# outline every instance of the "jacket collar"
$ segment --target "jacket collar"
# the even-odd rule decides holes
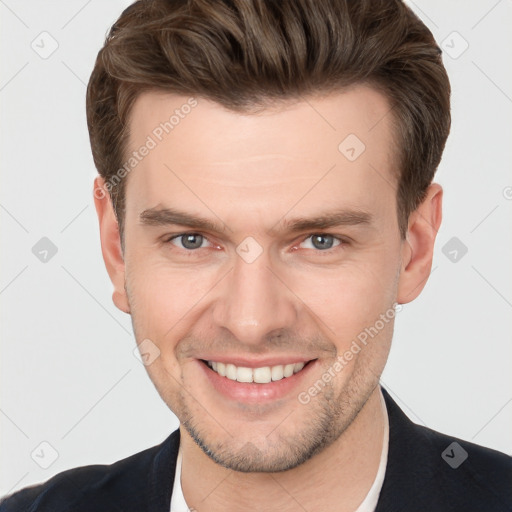
[[[389,438],[387,467],[377,506],[375,512],[398,512],[402,510],[419,510],[417,501],[421,495],[425,493],[425,483],[431,481],[435,476],[433,469],[437,464],[433,464],[434,450],[427,449],[431,443],[427,434],[427,430],[423,431],[409,419],[392,398],[387,390],[381,386],[388,413],[389,423]],[[441,454],[436,452],[440,462]],[[429,499],[434,500],[432,494]]]
[[[389,421],[389,437],[388,458],[385,476],[378,503],[375,512],[398,512],[402,510],[409,510],[417,500],[419,496],[425,493],[425,483],[430,481],[436,476],[434,469],[441,460],[439,450],[428,449],[431,443],[426,429],[422,430],[410,420],[391,397],[388,391],[381,386],[387,409]],[[161,445],[153,461],[150,472],[149,493],[148,500],[151,505],[150,510],[156,512],[168,512],[169,510],[180,440],[180,432],[178,428]],[[435,455],[439,460],[434,465]]]

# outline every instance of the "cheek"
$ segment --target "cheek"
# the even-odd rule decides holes
[[[183,268],[179,269],[173,268],[164,262],[152,261],[149,256],[144,257],[127,259],[127,285],[132,315],[138,332],[138,336],[153,337],[161,343],[165,339],[175,338],[178,333],[190,322],[189,318],[193,315],[196,308],[200,307],[201,299],[214,283],[212,272],[201,272]]]
[[[367,328],[374,325],[381,315],[389,311],[395,299],[396,293],[396,277],[395,267],[381,257],[358,262],[350,262],[328,272],[323,271],[304,273],[302,277],[294,280],[297,284],[296,293],[303,301],[317,319],[318,325],[324,329],[326,335],[341,347],[345,347],[362,332]]]
[[[127,267],[132,271],[127,273],[127,285],[134,331],[138,343],[144,340],[150,340],[157,348],[159,356],[145,369],[166,402],[170,404],[177,404],[177,383],[182,382],[182,369],[175,352],[178,341],[190,333],[201,307],[201,299],[212,285],[208,286],[204,274],[182,270],[171,269],[166,265],[151,262],[147,259],[137,264],[133,259]]]

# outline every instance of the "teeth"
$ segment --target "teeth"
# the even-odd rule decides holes
[[[289,364],[284,366],[284,377],[289,377],[292,375],[293,375],[294,368],[294,364]]]
[[[227,364],[226,367],[226,377],[230,379],[231,380],[237,380],[237,369],[235,365],[231,364]]]
[[[220,375],[224,377],[225,375],[226,377],[226,366],[224,363],[220,362],[219,362],[215,365],[218,367],[214,368],[216,367],[212,368]]]
[[[270,367],[264,367],[260,368],[256,368],[252,371],[253,375],[253,382],[260,383],[267,383],[271,382],[272,378],[272,374],[271,369]]]
[[[253,372],[251,368],[241,367],[237,367],[236,376],[236,380],[239,382],[244,382],[246,383],[253,382]]]
[[[291,376],[304,368],[305,363],[299,363],[283,365],[278,365],[271,367],[267,366],[258,368],[238,367],[230,363],[226,364],[221,362],[207,361],[208,366],[220,375],[234,381],[245,383],[269,383],[272,381],[277,381]]]
[[[284,376],[284,367],[281,365],[277,366],[273,366],[271,370],[271,375],[272,381],[276,381],[281,380]]]
[[[303,368],[305,365],[305,364],[301,362],[302,363],[295,363],[294,368],[294,373],[296,373],[303,369]]]

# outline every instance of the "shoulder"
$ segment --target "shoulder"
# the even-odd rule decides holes
[[[109,465],[92,465],[74,468],[61,472],[44,483],[28,487],[3,498],[0,502],[0,512],[37,512],[92,511],[133,511],[146,509],[148,505],[156,500],[167,500],[166,492],[171,488],[179,440],[179,429],[173,433],[161,444],[140,452]],[[168,479],[168,485],[158,485],[155,480],[155,476]]]
[[[388,458],[385,479],[381,493],[382,507],[377,510],[407,510],[414,505],[416,512],[446,510],[471,512],[475,511],[498,512],[512,511],[512,457],[503,453],[434,430],[414,423],[409,419],[392,399],[387,391],[383,389],[389,416],[390,432]]]
[[[477,501],[482,500],[482,503],[493,503],[500,504],[504,507],[495,509],[512,511],[512,457],[504,453],[435,431],[421,426],[417,426],[418,433],[424,437],[432,453],[436,453],[435,467],[439,476],[438,484],[442,484],[442,489],[449,495],[454,491],[458,490],[458,499]],[[456,498],[452,496],[452,500],[456,501]]]

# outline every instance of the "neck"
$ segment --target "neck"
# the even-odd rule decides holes
[[[339,512],[353,512],[366,497],[376,477],[383,447],[385,417],[381,401],[380,389],[378,385],[353,422],[335,442],[300,466],[290,470],[277,473],[240,473],[225,468],[215,463],[198,447],[185,430],[181,427],[182,471],[181,481],[185,499],[189,507],[200,512],[204,510],[211,512],[253,511],[284,512],[302,510],[335,510]]]

